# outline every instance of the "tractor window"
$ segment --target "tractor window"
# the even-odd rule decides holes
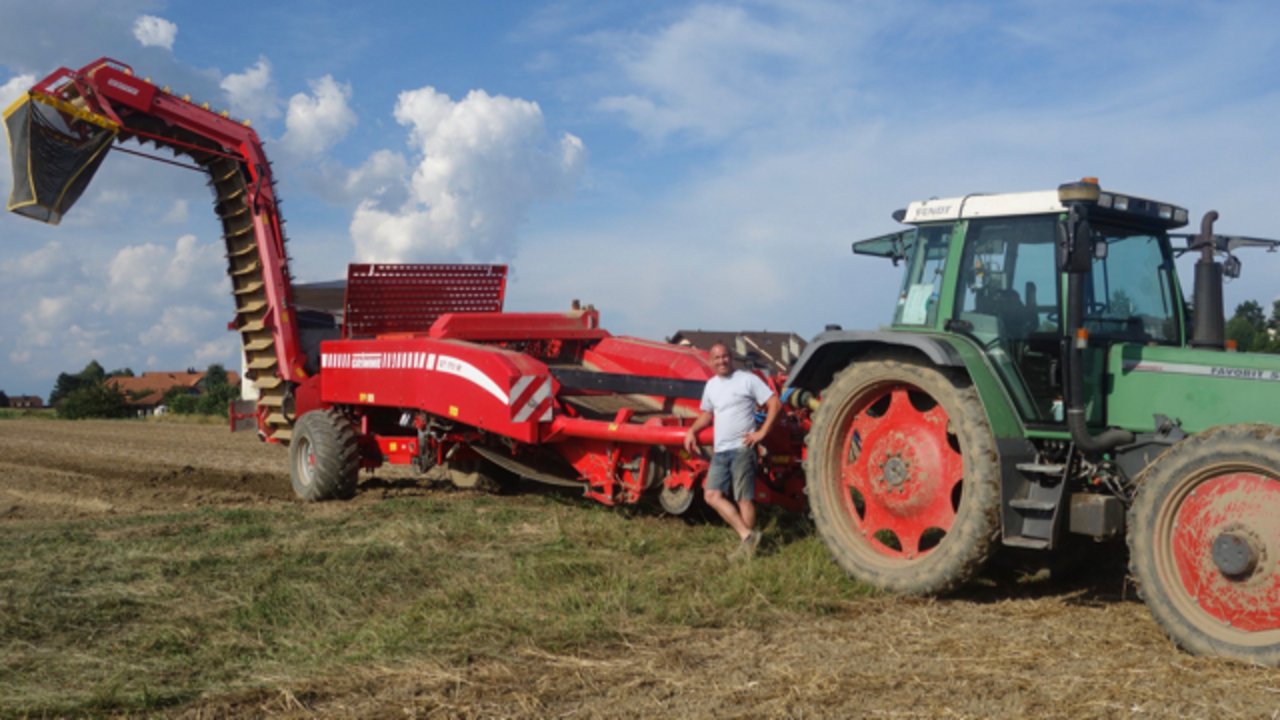
[[[908,268],[895,315],[895,324],[916,325],[933,325],[937,319],[937,308],[953,226],[949,225],[919,227]]]
[[[1024,420],[1054,422],[1053,401],[1061,392],[1056,361],[1060,350],[1058,273],[1055,265],[1057,215],[1040,215],[971,220],[961,263],[956,310],[959,326],[979,344],[1010,394]]]
[[[1149,235],[1124,235],[1103,229],[1101,233],[1107,244],[1106,258],[1094,258],[1092,271],[1086,282],[1084,320],[1085,327],[1093,334],[1134,342],[1172,342],[1178,339],[1178,327],[1170,282],[1172,263],[1163,251],[1160,239]]]
[[[985,340],[1004,339],[1024,339],[1033,333],[1056,333],[1058,318],[1057,274],[1054,263],[1056,217],[1052,216],[1028,216],[971,221],[961,271],[960,294],[958,301],[959,318],[973,325],[974,334]]]

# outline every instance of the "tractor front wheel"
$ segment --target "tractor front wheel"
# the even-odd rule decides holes
[[[1216,428],[1184,440],[1164,453],[1139,479],[1139,489],[1129,516],[1130,569],[1153,616],[1173,641],[1191,653],[1226,657],[1261,665],[1280,666],[1280,428],[1267,425],[1235,425]]]
[[[356,432],[351,422],[336,409],[310,411],[305,414],[295,423],[290,450],[291,480],[294,491],[302,500],[313,501],[350,498],[354,494],[360,465]]]
[[[882,589],[911,594],[938,594],[955,589],[981,570],[995,547],[999,532],[999,467],[993,438],[976,391],[964,380],[955,380],[938,369],[905,360],[860,361],[841,372],[823,394],[809,437],[806,471],[809,499],[816,528],[838,563],[853,577]]]

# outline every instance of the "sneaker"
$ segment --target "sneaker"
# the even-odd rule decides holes
[[[729,554],[728,559],[733,562],[742,561],[748,561],[752,559],[760,542],[761,536],[760,531],[752,530],[747,537],[741,540],[738,546]]]

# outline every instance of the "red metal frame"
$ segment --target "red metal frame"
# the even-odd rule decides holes
[[[688,390],[714,375],[703,351],[611,334],[599,326],[599,314],[591,307],[556,313],[503,313],[507,270],[505,265],[352,265],[349,270],[341,339],[320,342],[319,373],[308,377],[295,314],[280,215],[266,155],[255,130],[137,78],[130,67],[104,57],[76,71],[60,68],[32,89],[120,124],[118,139],[146,139],[182,152],[230,157],[240,162],[249,184],[243,199],[252,213],[256,249],[262,264],[266,310],[264,325],[271,328],[279,377],[290,383],[285,412],[295,417],[316,409],[339,408],[357,424],[363,467],[411,463],[423,468],[455,458],[487,456],[522,464],[553,461],[577,474],[586,495],[605,504],[633,503],[657,485],[688,490],[705,477],[707,459],[687,454],[682,446],[687,429],[699,413],[699,402]],[[804,503],[799,468],[808,411],[789,412],[765,441],[757,499],[799,509]],[[177,133],[164,137],[151,131],[155,118]],[[698,436],[703,445],[711,444],[711,427]],[[563,388],[556,371],[579,386]],[[276,411],[259,407],[259,428],[266,428],[263,414]]]
[[[257,133],[249,126],[175,96],[136,76],[128,65],[108,58],[101,58],[77,70],[60,68],[33,86],[32,91],[70,102],[90,112],[105,116],[122,126],[117,140],[123,141],[137,137],[187,152],[207,152],[239,159],[245,169],[249,186],[244,200],[252,212],[256,246],[263,265],[264,291],[269,305],[265,325],[271,329],[278,361],[278,372],[285,381],[300,382],[306,378],[297,327],[291,314],[292,290],[280,214],[274,191],[271,167]],[[135,117],[159,119],[171,127],[187,131],[207,142],[195,145],[130,126]]]

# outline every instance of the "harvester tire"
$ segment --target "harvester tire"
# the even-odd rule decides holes
[[[313,410],[303,415],[294,426],[290,452],[291,479],[294,491],[302,500],[315,501],[349,498],[354,495],[360,464],[356,431],[350,420],[337,410]]]
[[[994,442],[979,396],[966,379],[908,359],[861,360],[839,373],[823,394],[808,437],[807,490],[815,527],[839,565],[854,578],[880,589],[914,595],[930,595],[953,591],[981,571],[996,547],[999,534],[999,466]]]
[[[1129,513],[1130,572],[1155,620],[1175,643],[1193,654],[1218,656],[1270,667],[1280,666],[1280,496],[1280,428],[1262,424],[1220,426],[1185,439],[1166,451],[1139,477],[1137,494]]]

